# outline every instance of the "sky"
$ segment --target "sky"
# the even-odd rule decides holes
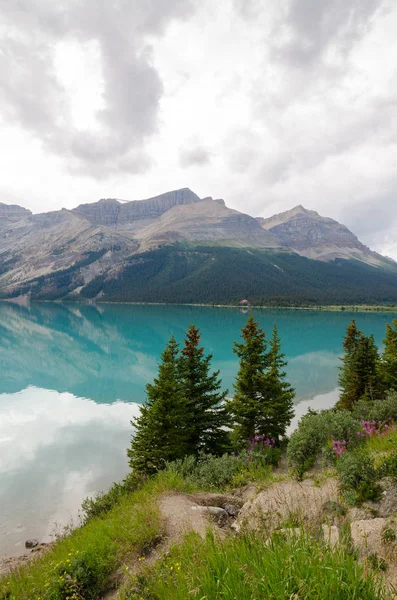
[[[202,197],[224,198],[228,206],[255,216],[270,216],[300,204],[342,222],[374,249],[397,259],[397,35],[397,2],[389,0],[156,0],[0,0],[0,202],[19,204],[36,212],[69,208],[101,198],[140,199],[187,186]]]

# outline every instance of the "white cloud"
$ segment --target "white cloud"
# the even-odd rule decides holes
[[[1,6],[0,12],[8,37],[3,39],[1,59],[5,75],[0,96],[2,109],[0,167],[3,173],[0,200],[17,202],[37,211],[71,206],[103,197],[141,198],[188,185],[201,196],[223,197],[230,206],[257,215],[267,215],[301,204],[344,222],[369,245],[397,257],[395,202],[397,41],[397,5],[389,0],[332,0],[324,4],[315,0],[251,1],[223,0],[219,2],[166,0],[148,4],[118,0],[116,8],[106,2],[65,5],[61,10],[55,3],[26,0]],[[356,215],[369,215],[358,223]]]

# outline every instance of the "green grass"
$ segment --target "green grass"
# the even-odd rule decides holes
[[[205,541],[195,534],[188,535],[181,547],[174,547],[169,556],[154,567],[150,567],[140,576],[132,578],[121,594],[122,600],[218,600],[287,600],[301,598],[307,600],[385,600],[391,599],[376,573],[367,571],[343,547],[334,550],[306,535],[285,537],[280,534],[274,534],[270,541],[258,534],[229,538],[222,542],[209,533]]]
[[[366,443],[366,448],[370,454],[375,455],[384,455],[388,454],[392,452],[397,452],[397,426],[393,425],[386,433],[371,436]]]
[[[190,491],[180,476],[173,474],[162,474],[156,478],[147,482],[143,489],[118,498],[114,505],[103,515],[90,519],[86,525],[72,531],[70,535],[63,537],[56,542],[48,553],[0,580],[0,600],[95,600],[101,598],[104,592],[108,589],[112,574],[128,559],[141,554],[158,540],[162,532],[161,518],[155,500],[158,495],[168,490]]]

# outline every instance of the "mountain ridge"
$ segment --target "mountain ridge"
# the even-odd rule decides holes
[[[203,271],[209,279],[215,272],[208,261],[225,261],[228,252],[231,260],[244,264],[245,274],[238,275],[242,291],[248,286],[250,276],[262,281],[262,286],[270,288],[254,264],[254,256],[270,276],[269,282],[274,281],[271,265],[283,271],[281,264],[287,254],[291,263],[305,272],[307,264],[292,258],[298,256],[341,265],[340,261],[353,261],[397,274],[396,263],[372,251],[361,243],[355,235],[344,226],[301,205],[267,219],[256,218],[228,207],[222,199],[201,198],[188,188],[183,188],[138,201],[123,201],[113,198],[102,199],[91,204],[82,204],[71,210],[65,209],[36,214],[16,205],[0,204],[0,296],[7,298],[26,294],[36,298],[102,298],[111,283],[121,279],[130,290],[128,277],[136,277],[137,283],[144,270],[146,280],[156,281],[165,264],[174,279],[187,277],[199,295],[195,281],[201,280]],[[290,284],[291,294],[296,294],[296,286],[290,273],[282,284],[283,291]],[[221,273],[216,275],[220,288],[232,289]],[[164,247],[172,248],[169,253],[149,254]],[[223,271],[230,277],[237,277],[237,273],[230,272],[225,263]],[[164,272],[161,280],[165,286],[171,284]],[[366,283],[357,281],[357,288],[365,288]],[[129,267],[139,265],[139,275]],[[275,255],[273,262],[268,265],[268,255]],[[247,252],[252,254],[252,266],[247,259]],[[212,282],[207,280],[202,283],[212,289]],[[219,254],[216,249],[221,247],[226,250]],[[317,272],[318,268],[312,265],[312,271]],[[336,274],[331,269],[330,278]],[[156,294],[160,294],[157,282]]]

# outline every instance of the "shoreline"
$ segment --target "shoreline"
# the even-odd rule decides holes
[[[77,304],[90,306],[103,305],[150,306],[185,307],[222,308],[239,309],[248,312],[253,309],[274,310],[306,311],[321,312],[352,312],[356,313],[373,312],[397,314],[397,305],[328,305],[298,306],[272,305],[253,305],[244,306],[232,304],[185,303],[149,302],[109,301],[103,300],[89,301],[78,299],[46,300],[26,300],[21,302],[20,298],[11,299],[0,298],[0,303],[7,303],[16,304],[20,306],[27,306],[31,304],[61,304],[59,305]]]

